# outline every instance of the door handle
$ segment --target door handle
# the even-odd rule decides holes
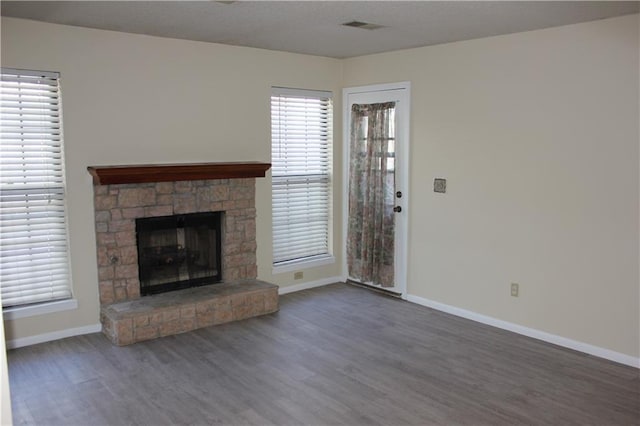
[[[402,210],[401,206],[395,206],[393,209],[394,212],[398,213],[402,211]]]

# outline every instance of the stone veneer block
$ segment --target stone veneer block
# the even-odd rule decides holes
[[[103,326],[103,332],[115,345],[122,346],[146,340],[185,332],[204,327],[271,313],[278,311],[278,286],[254,279],[245,279],[236,281],[185,289],[108,305],[103,305],[101,309],[101,319]]]

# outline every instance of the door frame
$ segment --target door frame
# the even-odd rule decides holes
[[[342,247],[343,253],[342,274],[343,282],[348,279],[347,255],[346,250],[347,245],[348,213],[350,125],[350,96],[360,94],[392,94],[395,101],[402,104],[402,108],[398,110],[397,121],[398,142],[396,146],[396,163],[399,167],[395,177],[396,187],[401,188],[403,195],[401,199],[396,198],[396,205],[402,206],[402,212],[396,216],[395,247],[395,289],[403,300],[407,298],[408,244],[409,205],[410,120],[411,111],[410,94],[411,82],[404,82],[370,85],[344,88],[342,93],[343,109],[343,187],[342,208],[343,212],[342,225]]]

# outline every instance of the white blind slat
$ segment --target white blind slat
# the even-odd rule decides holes
[[[63,154],[62,149],[61,107],[59,77],[57,73],[36,71],[14,70],[2,68],[0,86],[0,284],[3,306],[14,306],[63,299],[71,297],[66,222]]]
[[[329,253],[329,231],[331,183],[332,102],[330,92],[309,91],[293,89],[273,88],[271,100],[272,163],[273,264],[275,264]]]

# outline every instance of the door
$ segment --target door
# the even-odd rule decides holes
[[[409,107],[409,83],[345,89],[345,180],[346,184],[345,193],[345,270],[347,279],[396,293],[404,297],[406,293],[406,272],[408,153]]]

